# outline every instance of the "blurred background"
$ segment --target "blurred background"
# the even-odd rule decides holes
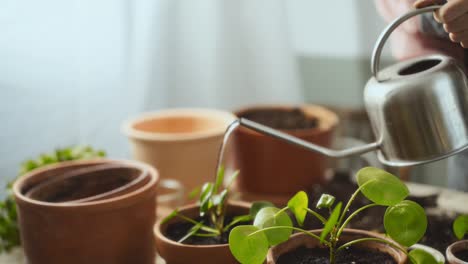
[[[122,121],[141,112],[171,107],[207,107],[233,110],[250,104],[269,103],[313,103],[335,108],[341,111],[363,113],[362,93],[365,84],[370,75],[370,57],[373,44],[385,24],[377,13],[373,1],[330,0],[326,1],[294,0],[289,1],[271,0],[137,0],[71,0],[67,1],[55,0],[30,1],[22,0],[3,0],[0,4],[0,166],[0,185],[15,177],[21,161],[57,147],[75,144],[87,144],[106,150],[111,157],[126,157],[130,155],[127,141],[120,131]],[[412,179],[444,186],[446,182],[444,161],[412,170]],[[385,59],[388,63],[393,61],[387,47]],[[368,127],[362,127],[364,134],[370,134]]]

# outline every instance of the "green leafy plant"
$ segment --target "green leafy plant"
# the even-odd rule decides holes
[[[424,209],[416,203],[405,199],[409,194],[408,188],[395,176],[385,171],[376,168],[368,167],[360,170],[357,174],[357,182],[359,187],[344,206],[341,202],[335,203],[335,198],[331,195],[323,193],[315,208],[328,208],[330,212],[328,218],[309,208],[309,201],[306,193],[301,191],[291,198],[286,207],[280,209],[265,204],[255,215],[253,225],[243,225],[235,227],[230,233],[229,244],[231,252],[239,262],[252,264],[263,263],[270,247],[288,240],[293,231],[304,233],[317,240],[328,248],[330,263],[335,263],[337,252],[356,244],[368,241],[374,241],[384,243],[405,253],[413,263],[437,263],[433,256],[423,251],[408,252],[405,247],[409,247],[419,241],[426,231],[427,221]],[[345,228],[356,215],[365,210],[377,206],[387,207],[384,217],[384,225],[387,235],[398,243],[379,238],[361,238],[344,243],[339,240]],[[320,235],[315,234],[301,228],[307,214],[316,218],[324,225]],[[352,212],[348,211],[359,192],[372,202]],[[294,227],[288,213],[288,210],[295,218],[300,227]],[[423,258],[424,262],[420,262]]]
[[[219,168],[215,181],[216,182],[206,182],[201,188],[197,188],[195,191],[191,192],[190,197],[195,197],[198,193],[199,215],[202,220],[198,221],[184,215],[176,209],[161,222],[165,223],[174,218],[177,217],[182,220],[193,224],[192,228],[186,234],[177,242],[182,243],[192,236],[207,237],[219,237],[229,231],[235,225],[243,222],[252,221],[252,214],[236,216],[228,223],[226,223],[227,199],[229,194],[229,190],[234,180],[238,176],[238,171],[234,172],[231,176],[227,185],[223,190],[223,185],[225,174],[224,166]],[[251,211],[257,209],[251,208]]]
[[[28,160],[22,163],[17,178],[7,184],[7,197],[2,201],[0,201],[0,252],[8,251],[14,247],[20,245],[20,239],[17,218],[16,206],[11,188],[16,179],[35,169],[48,165],[65,161],[87,159],[101,157],[105,157],[105,152],[101,150],[95,150],[89,146],[71,146],[73,147],[60,148],[50,153],[41,154],[38,158]]]
[[[468,235],[468,215],[459,215],[455,220],[452,227],[455,235],[460,241],[462,239],[466,236],[464,235]]]

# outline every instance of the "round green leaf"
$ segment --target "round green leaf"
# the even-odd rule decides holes
[[[337,223],[338,220],[340,215],[342,204],[340,201],[335,207],[332,212],[329,218],[324,227],[320,236],[321,243],[323,242],[326,236],[330,233]]]
[[[300,191],[290,199],[287,205],[288,207],[293,213],[299,225],[302,226],[304,222],[307,213],[306,209],[308,208],[308,198],[307,194],[303,191]]]
[[[427,224],[427,218],[424,209],[418,204],[412,201],[404,200],[396,205],[388,207],[384,216],[384,226],[387,233],[392,239],[401,244],[408,247],[419,241],[426,232]]]
[[[249,215],[250,214],[252,218],[255,218],[257,214],[262,208],[267,207],[274,207],[274,204],[270,203],[272,202],[264,201],[257,201],[251,204]]]
[[[409,191],[405,184],[401,181],[395,176],[383,170],[371,167],[367,167],[358,171],[357,176],[357,182],[361,189],[361,191],[368,199],[377,204],[387,206],[395,205],[402,201],[409,195]]]
[[[292,227],[292,222],[289,216],[285,212],[281,211],[277,208],[273,207],[265,207],[260,210],[257,214],[254,221],[254,226],[260,229],[279,226]],[[276,245],[289,239],[293,229],[287,228],[277,228],[279,229],[268,230],[264,231],[270,245]]]
[[[432,254],[422,249],[414,249],[410,251],[408,255],[411,263],[414,264],[439,264],[439,263]]]
[[[238,226],[231,230],[229,237],[229,246],[230,250],[233,255],[240,263],[259,264],[263,263],[266,257],[269,247],[267,238],[263,232],[253,233],[259,230],[257,227],[249,225],[241,225],[243,226]]]
[[[467,233],[468,235],[468,215],[462,215],[457,217],[453,224],[453,231],[456,237],[461,240],[461,238],[462,240]]]

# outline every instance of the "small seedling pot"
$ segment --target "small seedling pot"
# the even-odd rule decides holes
[[[450,264],[464,264],[468,263],[468,260],[464,260],[460,259],[457,253],[464,252],[468,252],[468,240],[462,240],[456,242],[452,244],[447,248],[446,253],[447,262]]]
[[[72,264],[91,263],[154,263],[155,256],[152,230],[155,220],[156,187],[159,180],[157,171],[150,166],[140,162],[117,160],[98,159],[94,160],[64,162],[32,171],[15,182],[13,189],[18,210],[21,239],[27,262],[31,264],[58,264],[67,263]]]
[[[191,245],[179,243],[170,239],[165,236],[168,226],[179,221],[183,221],[176,217],[167,222],[162,225],[162,219],[158,220],[154,228],[154,232],[156,239],[156,243],[157,253],[165,260],[167,264],[205,263],[206,264],[234,264],[238,263],[232,255],[228,244],[208,245]],[[243,202],[228,202],[227,213],[235,216],[238,215],[244,215],[249,213],[250,204]],[[199,215],[199,205],[193,204],[180,208],[179,213],[188,217],[195,218]]]
[[[128,137],[131,144],[133,158],[150,164],[157,168],[162,179],[174,179],[182,183],[186,190],[190,191],[208,181],[213,179],[217,163],[218,152],[227,126],[234,121],[235,117],[232,113],[210,109],[168,109],[155,112],[141,114],[137,117],[124,122],[122,129],[123,133]]]
[[[294,235],[287,241],[271,248],[268,253],[267,258],[267,264],[275,264],[279,257],[284,254],[300,247],[313,248],[319,248],[328,249],[323,245],[321,245],[319,241],[303,233],[299,233]],[[354,245],[357,247],[365,248],[385,253],[392,257],[397,264],[405,264],[407,261],[407,256],[403,253],[383,243],[375,242],[365,242]],[[391,241],[391,240],[379,234],[363,230],[349,229],[345,229],[341,236],[340,241],[345,242],[360,238],[367,237],[382,238]],[[312,230],[311,232],[320,236],[322,230]]]
[[[445,257],[441,252],[434,248],[421,244],[416,244],[412,246],[411,245],[410,250],[416,249],[420,249],[423,250],[428,253],[432,255],[437,262],[438,263],[445,263]]]
[[[328,159],[323,155],[317,154],[279,140],[253,131],[244,127],[239,127],[235,134],[235,157],[236,165],[240,172],[237,185],[240,192],[255,194],[292,195],[298,191],[316,184],[324,183],[326,179],[325,171],[328,166]],[[326,147],[331,147],[333,135],[338,123],[338,118],[336,114],[322,107],[313,105],[304,105],[302,106],[262,106],[245,108],[235,112],[238,117],[242,117],[249,113],[268,110],[281,111],[299,108],[307,116],[316,118],[318,122],[317,127],[306,129],[290,129],[282,131],[304,140]]]

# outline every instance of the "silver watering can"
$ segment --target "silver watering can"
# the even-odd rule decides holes
[[[437,10],[441,6],[431,6],[412,11],[396,19],[382,32],[377,41],[372,54],[371,68],[373,76],[368,82],[365,88],[364,97],[367,112],[377,141],[364,145],[342,150],[334,150],[322,147],[252,121],[242,118],[236,121],[237,124],[288,142],[318,153],[335,158],[339,158],[366,153],[378,149],[378,157],[383,164],[397,167],[417,165],[434,161],[453,155],[468,148],[468,80],[461,65],[452,58],[440,55],[427,56],[398,63],[379,71],[380,57],[384,44],[392,32],[402,23],[412,17],[422,13]]]

